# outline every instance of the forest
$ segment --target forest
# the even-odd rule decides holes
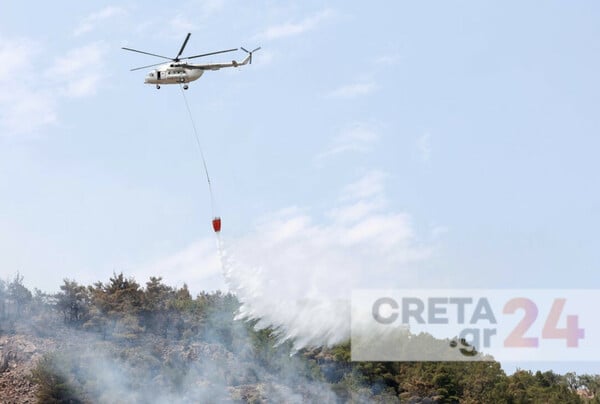
[[[26,376],[37,403],[127,403],[150,402],[162,403],[213,402],[261,403],[266,402],[343,402],[462,403],[600,403],[600,375],[519,370],[508,376],[496,361],[466,362],[351,362],[350,343],[329,347],[315,347],[295,350],[291,341],[280,341],[277,329],[256,329],[257,320],[235,319],[239,303],[233,294],[218,292],[203,292],[194,297],[186,287],[167,286],[160,277],[151,277],[144,285],[121,273],[116,273],[105,282],[83,285],[74,280],[65,279],[58,293],[50,294],[24,286],[22,274],[0,282],[0,402],[10,402],[7,384],[2,382],[2,373],[9,373],[18,366],[19,350],[5,341],[23,341],[43,348]]]

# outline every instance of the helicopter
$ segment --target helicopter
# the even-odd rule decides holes
[[[145,84],[155,84],[158,90],[162,84],[183,84],[183,89],[187,90],[189,88],[188,83],[196,80],[202,76],[205,71],[210,70],[214,71],[228,67],[237,67],[252,63],[252,54],[262,48],[258,47],[251,51],[249,51],[242,47],[239,47],[248,55],[241,61],[232,60],[231,62],[218,63],[198,64],[186,62],[190,59],[237,51],[238,48],[229,49],[186,57],[181,56],[192,33],[188,33],[176,57],[173,58],[125,47],[121,48],[125,50],[145,54],[169,60],[171,62],[165,62],[134,68],[130,70],[133,71],[159,66],[155,69],[147,74],[144,81]]]

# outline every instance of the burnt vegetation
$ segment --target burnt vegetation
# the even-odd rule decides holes
[[[521,371],[507,376],[497,362],[402,362],[350,362],[350,343],[328,348],[294,350],[290,342],[278,343],[275,329],[254,330],[255,322],[234,320],[239,304],[234,295],[219,292],[201,293],[193,297],[187,287],[172,287],[164,284],[161,278],[152,277],[143,285],[121,273],[112,276],[108,281],[86,286],[66,278],[56,294],[27,290],[19,273],[12,280],[0,281],[0,402],[21,402],[2,377],[18,367],[19,349],[16,342],[29,339],[48,348],[30,348],[26,351],[39,352],[26,376],[38,403],[139,402],[334,402],[486,403],[600,403],[600,376]]]

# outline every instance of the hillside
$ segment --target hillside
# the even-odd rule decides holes
[[[496,362],[458,363],[446,362],[414,363],[373,362],[351,363],[349,345],[293,351],[290,343],[278,343],[274,330],[255,330],[252,322],[233,320],[239,303],[232,294],[202,293],[193,299],[186,287],[176,288],[165,285],[160,278],[152,278],[143,286],[121,274],[116,274],[107,281],[85,286],[66,279],[59,294],[49,295],[37,290],[33,293],[23,286],[22,277],[0,282],[0,403],[140,403],[144,402],[163,403],[222,402],[247,403],[285,402],[290,403],[321,402],[491,403],[550,402],[565,403],[600,402],[594,395],[600,391],[600,376],[519,371],[508,377]]]

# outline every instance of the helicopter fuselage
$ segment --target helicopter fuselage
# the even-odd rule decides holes
[[[187,68],[173,64],[165,64],[147,74],[144,81],[147,84],[153,84],[157,85],[168,84],[173,84],[188,83],[196,80],[201,77],[205,70],[201,69],[193,69]]]

